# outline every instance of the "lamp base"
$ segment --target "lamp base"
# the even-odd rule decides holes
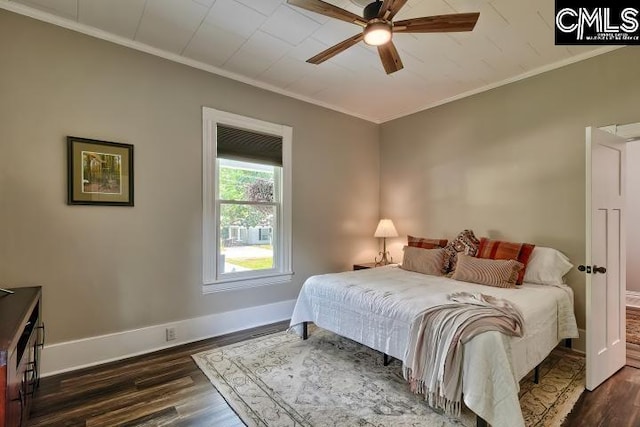
[[[379,255],[381,255],[381,257],[379,261],[377,257],[374,258],[375,262],[375,266],[379,266],[391,264],[393,263],[393,259],[389,252],[387,251],[383,251],[385,252],[379,252]]]

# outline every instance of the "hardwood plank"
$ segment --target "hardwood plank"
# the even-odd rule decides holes
[[[109,414],[116,413],[121,410],[132,412],[137,416],[133,418],[137,418],[143,415],[134,402],[149,402],[159,397],[178,392],[192,385],[193,381],[190,377],[186,377],[144,390],[140,392],[134,389],[128,389],[125,391],[119,391],[113,395],[109,394],[104,396],[103,398],[86,400],[80,398],[75,401],[73,406],[69,407],[63,412],[56,411],[45,417],[34,415],[29,425],[39,426],[37,425],[47,426],[51,423],[62,423],[66,417],[84,419],[86,420],[88,425],[96,418],[100,419],[101,414]]]
[[[161,425],[167,425],[174,424],[180,418],[174,407],[168,407],[162,410],[131,421],[120,424],[119,427],[155,427]]]
[[[87,427],[107,427],[130,422],[134,420],[147,417],[153,414],[167,410],[169,408],[175,409],[174,405],[176,400],[181,400],[190,398],[208,389],[205,384],[196,386],[191,378],[187,377],[177,381],[173,381],[169,384],[181,385],[167,389],[166,386],[156,386],[149,390],[163,388],[162,393],[155,393],[150,394],[145,392],[135,393],[131,394],[128,398],[129,402],[126,406],[89,418],[86,423]]]
[[[46,392],[42,389],[38,390],[32,411],[32,417],[35,418],[49,414],[64,412],[71,414],[76,409],[85,407],[90,402],[100,401],[106,399],[110,396],[124,396],[136,390],[134,384],[125,383],[119,384],[108,384],[103,387],[99,387],[91,388],[87,387],[81,388],[71,388],[57,389],[51,392]],[[46,399],[40,397],[46,396]]]
[[[636,407],[632,403],[640,393],[640,385],[638,381],[640,377],[640,370],[626,366],[592,392],[585,391],[582,395],[565,421],[561,426],[566,427],[601,426],[606,427],[610,426],[623,427],[627,426],[631,427],[640,425],[640,408]]]

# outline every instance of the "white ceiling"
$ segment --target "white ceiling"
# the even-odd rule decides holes
[[[481,12],[474,31],[466,33],[434,34],[396,34],[393,39],[404,63],[404,69],[391,75],[385,74],[375,49],[360,43],[320,65],[307,64],[306,59],[360,31],[360,27],[290,6],[283,0],[0,0],[0,7],[18,12],[223,75],[380,123],[436,105],[607,51],[611,48],[597,50],[592,46],[554,46],[554,2],[547,0],[409,0],[395,20],[424,16],[462,12]],[[326,0],[360,15],[363,11],[349,0]]]

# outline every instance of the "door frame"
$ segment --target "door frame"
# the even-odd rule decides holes
[[[598,129],[612,134],[621,137],[626,140],[627,143],[636,142],[640,141],[640,122],[622,125],[616,124],[599,127]],[[592,237],[590,234],[592,230],[585,230],[585,233],[589,233],[585,237],[585,242],[590,241]],[[586,306],[586,316],[591,316],[590,306]],[[586,188],[591,188],[592,182],[586,182],[584,183],[590,187]],[[626,236],[626,222],[624,228],[622,231]],[[587,177],[585,173],[585,181],[587,178],[591,179],[591,176]],[[600,321],[606,321],[606,319],[597,319]],[[587,147],[587,144],[585,140],[585,151]],[[625,174],[628,169],[629,168],[625,168]],[[626,298],[626,291],[625,296]]]
[[[617,124],[600,127],[598,129],[608,132],[621,137],[625,139],[629,142],[640,140],[640,122],[623,125],[619,125]]]

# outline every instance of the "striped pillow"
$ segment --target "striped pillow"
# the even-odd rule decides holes
[[[516,260],[523,264],[523,268],[518,277],[516,284],[521,285],[523,281],[527,264],[535,246],[536,245],[525,243],[517,243],[488,239],[483,237],[480,241],[478,252],[476,256],[480,258],[499,260]]]
[[[523,270],[523,264],[515,260],[498,260],[478,258],[460,253],[457,258],[457,264],[451,279],[485,285],[503,288],[515,288],[519,272]]]
[[[423,249],[409,246],[405,246],[403,249],[404,253],[401,268],[410,271],[436,276],[442,276],[442,267],[444,255],[444,249],[440,248],[436,249]]]
[[[408,246],[426,249],[432,249],[443,248],[447,245],[448,241],[447,239],[432,239],[426,238],[416,237],[409,235],[408,238]]]

